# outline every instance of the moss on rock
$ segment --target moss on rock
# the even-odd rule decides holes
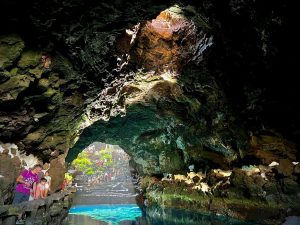
[[[42,55],[40,51],[30,50],[24,52],[23,53],[19,62],[18,63],[18,67],[19,67],[23,69],[35,67],[41,63],[41,61]]]
[[[12,66],[15,61],[19,58],[24,48],[24,43],[22,39],[19,36],[15,35],[4,35],[0,36],[0,70],[6,69],[8,67]]]
[[[0,84],[0,98],[2,101],[13,100],[17,99],[18,95],[23,91],[29,87],[31,81],[33,81],[33,79],[28,75],[18,75],[10,78],[9,80],[4,83]]]
[[[47,90],[49,86],[49,80],[45,78],[43,78],[39,80],[38,83],[37,87],[43,91]]]
[[[44,72],[44,70],[38,66],[32,69],[29,69],[28,73],[29,71],[29,75],[30,74],[34,75],[36,79],[40,79],[42,75]]]

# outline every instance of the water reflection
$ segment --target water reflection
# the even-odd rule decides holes
[[[257,224],[240,221],[239,220],[223,216],[219,216],[209,213],[197,213],[192,211],[175,209],[168,209],[155,208],[151,209],[147,209],[147,213],[146,217],[147,225],[259,225]]]
[[[81,215],[69,214],[62,225],[107,225],[108,223],[101,221],[90,218],[92,217]]]
[[[159,209],[161,208],[148,209],[146,214],[142,214],[142,212],[137,205],[131,204],[125,205],[94,205],[76,206],[72,208],[68,217],[64,224],[65,225],[255,225],[251,223],[244,222],[223,216],[218,216],[211,214],[202,214],[184,210],[172,209]]]

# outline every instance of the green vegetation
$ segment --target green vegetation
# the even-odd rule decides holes
[[[74,166],[76,170],[81,171],[88,175],[90,175],[94,174],[94,171],[92,167],[91,168],[92,163],[88,157],[86,152],[81,152],[78,156],[73,162],[72,165]]]
[[[110,154],[111,150],[109,149],[102,149],[99,151],[100,159],[100,160],[105,162],[106,166],[112,166],[113,164],[112,155]]]
[[[93,175],[96,173],[102,172],[113,167],[114,163],[111,149],[107,148],[98,150],[83,150],[72,163],[72,167],[73,166],[75,170],[83,172],[86,175],[91,176],[89,175]]]
[[[65,179],[69,182],[73,180],[73,176],[69,173],[65,173]]]

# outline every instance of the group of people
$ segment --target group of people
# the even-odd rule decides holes
[[[43,173],[43,169],[42,165],[38,164],[31,169],[25,170],[23,170],[16,180],[17,184],[15,189],[15,193],[12,204],[17,204],[26,201],[28,201],[41,198],[45,198],[47,197],[50,190],[51,182],[51,177],[50,177],[48,172]]]

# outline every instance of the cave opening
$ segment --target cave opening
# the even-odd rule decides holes
[[[138,184],[139,178],[136,170],[130,164],[130,156],[121,148],[117,145],[112,145],[99,142],[93,142],[81,151],[74,160],[70,163],[67,175],[72,177],[72,183],[77,191],[72,203],[72,207],[67,218],[65,220],[64,224],[89,224],[96,220],[109,223],[118,224],[122,221],[127,220],[134,220],[138,217],[142,217],[142,212],[137,204],[138,196],[140,193]],[[86,217],[83,220],[82,216]]]
[[[106,144],[99,142],[94,142],[84,149],[78,155],[72,162],[69,167],[69,171],[73,173],[74,182],[79,191],[86,191],[85,188],[98,186],[102,184],[110,184],[105,188],[100,188],[103,190],[112,191],[112,193],[108,193],[107,197],[122,197],[122,195],[118,196],[116,191],[115,196],[113,191],[117,188],[122,194],[122,191],[126,192],[130,189],[134,189],[132,185],[126,188],[122,185],[127,185],[133,182],[136,183],[138,177],[136,172],[132,166],[130,166],[130,156],[122,149],[119,146]],[[100,203],[109,203],[108,200],[114,203],[112,199],[103,200],[103,199],[98,202],[93,202],[93,204]],[[101,192],[92,194],[92,196],[102,196],[104,192]],[[132,203],[136,202],[132,199],[130,200],[124,201],[124,203]],[[135,195],[135,190],[130,190],[133,198]],[[92,204],[87,202],[85,203]]]

